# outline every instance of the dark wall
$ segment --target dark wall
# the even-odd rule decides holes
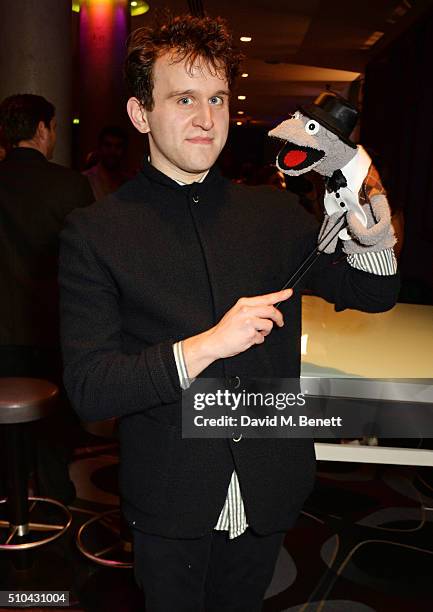
[[[430,12],[372,61],[368,65],[366,70],[361,132],[361,141],[373,157],[383,178],[392,208],[403,210],[405,222],[404,240],[400,263],[403,284],[400,300],[424,303],[433,303],[433,12]]]

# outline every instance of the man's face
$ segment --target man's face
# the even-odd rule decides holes
[[[154,87],[153,91],[154,107],[152,111],[144,111],[147,123],[152,164],[170,177],[189,182],[209,169],[215,162],[227,139],[229,123],[229,90],[227,81],[221,74],[215,75],[204,62],[194,65],[192,71],[188,71],[184,61],[174,63],[170,55],[166,54],[157,59],[154,66]]]
[[[99,146],[98,155],[100,161],[105,168],[109,170],[115,170],[120,167],[125,153],[125,143],[123,139],[114,135],[106,134]]]

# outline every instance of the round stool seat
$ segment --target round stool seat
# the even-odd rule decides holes
[[[7,498],[0,500],[0,550],[20,551],[41,546],[58,538],[69,528],[72,518],[68,508],[56,500],[48,498],[28,497],[28,467],[25,455],[26,436],[32,426],[28,424],[48,416],[52,410],[56,409],[59,392],[56,385],[45,380],[31,378],[12,377],[8,378],[0,378],[0,421],[2,440],[5,448],[7,493]],[[44,508],[49,510],[49,515],[56,511],[55,522],[45,520],[46,512]]]
[[[10,377],[11,378],[0,378],[0,425],[7,424],[15,424],[29,422],[38,420],[48,415],[55,406],[58,395],[58,389],[56,385],[48,381],[30,378],[26,378]]]

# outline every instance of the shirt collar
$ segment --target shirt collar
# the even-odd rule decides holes
[[[194,182],[202,183],[208,174],[209,172],[209,170],[207,170],[205,174],[197,181]],[[187,185],[188,183],[183,182],[176,179],[172,179],[174,180],[180,185]]]
[[[356,194],[358,193],[367,174],[369,166],[371,165],[371,158],[361,145],[357,145],[357,151],[355,155],[341,170],[347,181],[347,188],[351,191]]]

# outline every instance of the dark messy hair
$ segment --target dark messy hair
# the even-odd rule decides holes
[[[32,139],[36,132],[39,122],[43,121],[46,127],[49,128],[50,122],[55,115],[55,107],[51,103],[41,96],[32,94],[17,94],[5,98],[0,105],[0,125],[3,137],[7,142],[11,146],[17,145],[20,141]]]
[[[124,69],[127,84],[132,95],[138,99],[146,110],[152,110],[154,105],[153,94],[153,69],[156,59],[167,52],[171,52],[175,62],[186,60],[188,70],[192,69],[197,60],[202,60],[215,74],[225,76],[231,89],[238,72],[242,55],[233,45],[233,40],[225,22],[222,18],[196,17],[189,15],[177,16],[165,15],[165,21],[159,23],[154,27],[145,27],[135,30],[130,36],[127,56]]]

